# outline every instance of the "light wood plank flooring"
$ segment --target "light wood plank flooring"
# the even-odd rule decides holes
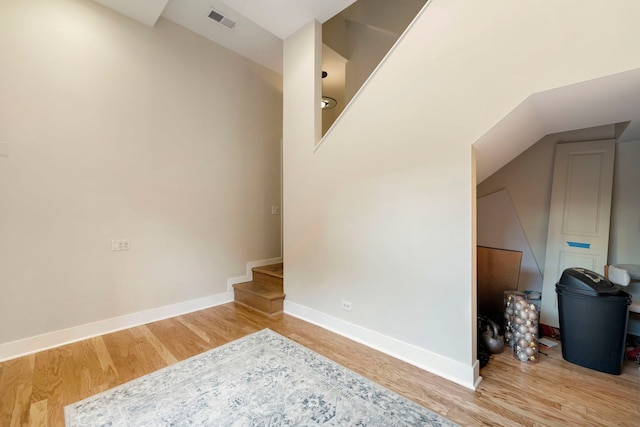
[[[63,406],[264,328],[269,328],[304,345],[434,411],[464,426],[640,426],[640,373],[636,364],[626,363],[622,376],[608,375],[570,364],[562,359],[560,349],[551,349],[536,366],[523,364],[506,353],[496,355],[481,372],[484,379],[477,391],[472,391],[308,323],[284,314],[267,316],[242,306],[231,303],[225,305],[94,338],[5,362],[0,364],[0,426],[44,425],[63,426]]]

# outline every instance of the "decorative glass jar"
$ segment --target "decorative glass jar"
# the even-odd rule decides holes
[[[514,316],[516,300],[520,300],[522,298],[526,298],[526,295],[523,293],[515,291],[504,291],[504,336],[505,344],[513,348],[513,336],[515,328],[515,323]]]
[[[505,341],[513,350],[513,355],[522,362],[530,363],[534,363],[538,361],[538,319],[540,315],[538,305],[528,300],[526,295],[522,292],[512,291],[505,291],[504,296],[504,335]]]
[[[504,296],[505,341],[513,350],[513,355],[521,361],[528,363],[534,363],[538,361],[538,323],[539,313],[537,305],[528,301],[526,294],[515,291],[505,291]]]

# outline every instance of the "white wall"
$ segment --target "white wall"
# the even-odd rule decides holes
[[[270,206],[280,204],[281,77],[162,18],[152,29],[88,1],[58,0],[2,0],[0,10],[0,141],[8,142],[10,155],[0,159],[0,344],[19,339],[166,305],[227,292],[227,278],[244,275],[247,262],[280,256],[280,217],[270,215]],[[132,250],[111,252],[111,239],[131,238]]]
[[[284,168],[285,247],[288,310],[306,316],[367,341],[376,340],[384,350],[473,388],[478,376],[474,344],[475,315],[474,210],[475,189],[472,144],[532,93],[640,67],[640,59],[635,53],[640,30],[631,17],[640,12],[640,4],[633,1],[611,3],[504,1],[473,2],[433,0],[368,84],[326,136],[315,154],[313,135],[299,124],[310,111],[294,108],[310,100],[289,92],[304,89],[293,84],[306,81],[299,74],[313,71],[285,63]],[[352,301],[353,311],[340,310],[341,299]],[[615,22],[615,32],[602,22]]]

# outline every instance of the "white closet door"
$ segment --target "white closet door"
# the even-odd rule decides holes
[[[544,273],[541,315],[541,323],[559,327],[557,299],[555,286],[565,268],[582,267],[601,273],[607,261],[615,147],[615,140],[582,142],[558,144],[556,149]]]

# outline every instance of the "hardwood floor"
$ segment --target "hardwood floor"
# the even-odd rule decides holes
[[[481,372],[484,379],[476,392],[472,391],[325,330],[285,314],[267,316],[242,306],[231,303],[209,309],[113,333],[5,362],[0,364],[0,426],[43,425],[62,426],[64,406],[261,329],[269,328],[310,348],[463,426],[640,426],[640,373],[637,365],[626,363],[622,376],[608,375],[570,364],[563,360],[559,348],[549,350],[537,365],[525,365],[506,353],[495,356]]]

